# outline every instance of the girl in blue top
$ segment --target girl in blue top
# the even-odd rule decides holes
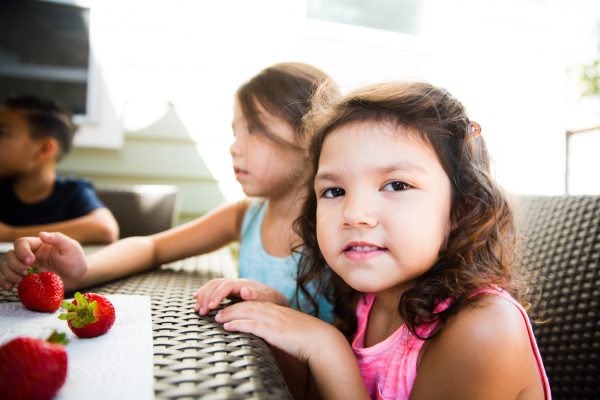
[[[248,198],[237,203],[223,206],[194,221],[151,236],[126,238],[86,257],[78,243],[59,233],[41,233],[38,237],[20,238],[15,243],[15,250],[6,254],[7,264],[0,266],[0,284],[8,290],[19,281],[27,267],[36,263],[40,269],[55,271],[62,276],[67,291],[94,285],[180,259],[212,251],[237,240],[241,240],[240,263],[240,280],[225,279],[212,281],[195,295],[197,300],[196,309],[202,316],[219,306],[220,300],[229,295],[236,295],[245,300],[267,300],[311,312],[314,307],[306,308],[295,297],[297,260],[292,250],[300,241],[292,228],[293,222],[299,215],[304,193],[303,184],[308,171],[305,147],[309,140],[303,125],[303,118],[310,108],[313,93],[319,85],[333,95],[338,93],[334,84],[326,84],[330,78],[317,68],[301,63],[282,63],[266,68],[240,87],[236,93],[232,125],[235,140],[230,149],[236,177]],[[319,316],[330,321],[332,313],[328,302],[319,300]]]

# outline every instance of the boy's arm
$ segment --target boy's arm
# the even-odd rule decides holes
[[[31,236],[38,236],[39,232],[43,231],[60,232],[82,243],[111,243],[118,239],[119,231],[118,225],[111,212],[106,208],[98,208],[81,217],[55,223],[40,225],[22,226],[22,227],[3,224],[0,228],[0,241],[7,241],[11,242],[20,237]]]

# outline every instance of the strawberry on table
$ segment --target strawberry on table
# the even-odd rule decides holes
[[[18,337],[6,343],[0,347],[0,398],[5,400],[20,399],[52,399],[63,385],[66,379],[68,362],[67,353],[63,346],[67,341],[65,334],[53,332],[47,340],[28,337]]]
[[[56,274],[52,272],[44,272],[38,273],[36,269],[30,267],[26,276],[18,283],[18,293],[21,303],[27,308],[34,311],[49,312],[55,312],[60,307],[61,303],[64,299],[64,285],[62,279]]]
[[[67,321],[69,327],[76,336],[83,338],[90,338],[102,335],[108,331],[114,323],[115,319],[115,311],[114,307],[107,297],[96,293],[86,293],[82,295],[80,292],[75,292],[75,298],[72,302],[64,301],[63,306],[67,312],[59,315],[59,319]]]

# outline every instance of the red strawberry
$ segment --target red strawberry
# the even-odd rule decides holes
[[[46,340],[27,337],[18,337],[6,343],[0,347],[0,398],[5,400],[20,399],[52,399],[63,385],[66,379],[68,362],[67,353],[63,346],[67,342],[65,333],[59,334],[55,332]]]
[[[88,293],[82,294],[76,291],[75,298],[71,303],[64,301],[63,306],[68,312],[59,315],[59,319],[67,321],[69,327],[76,336],[84,338],[90,338],[99,336],[107,332],[112,326],[115,320],[115,310],[113,305],[105,296],[94,293]]]
[[[63,282],[59,276],[52,272],[47,272],[37,273],[37,269],[29,267],[28,271],[28,275],[21,280],[18,285],[18,293],[21,303],[27,308],[34,311],[49,312],[54,312],[60,307],[61,303],[64,299],[64,286]]]

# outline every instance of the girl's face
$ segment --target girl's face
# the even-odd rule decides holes
[[[285,147],[272,141],[260,132],[251,132],[245,117],[237,100],[236,99],[232,126],[235,139],[230,148],[236,180],[241,184],[245,194],[249,196],[258,196],[270,198],[274,198],[288,194],[290,189],[298,185],[306,167],[301,153]],[[293,128],[284,120],[268,113],[259,105],[260,116],[265,126],[286,142],[294,143],[294,135]]]
[[[412,280],[426,272],[434,263],[450,229],[451,197],[451,184],[433,149],[413,132],[400,127],[370,122],[360,122],[342,126],[329,134],[324,143],[315,180],[315,190],[317,198],[317,237],[320,248],[329,266],[352,287],[361,292],[381,292],[400,293],[408,287]]]

